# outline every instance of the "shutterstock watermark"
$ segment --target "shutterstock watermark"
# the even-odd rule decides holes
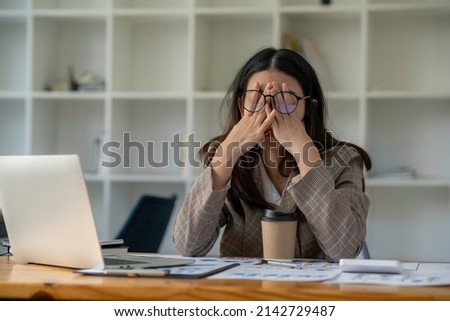
[[[196,148],[201,148],[201,143],[195,140],[194,134],[188,135],[186,140],[180,140],[180,133],[175,134],[172,141],[162,141],[159,146],[155,146],[155,142],[151,141],[143,142],[131,140],[131,133],[124,131],[122,142],[116,141],[109,141],[104,143],[102,147],[103,160],[101,166],[108,168],[113,168],[121,166],[127,168],[131,168],[131,157],[134,150],[137,157],[138,168],[143,168],[147,165],[156,168],[165,168],[169,166],[171,161],[178,167],[184,167],[189,164],[191,166],[197,167],[201,166],[201,162],[195,158]],[[171,149],[174,157],[170,159],[169,155],[171,155]],[[158,154],[160,159],[155,159]]]
[[[102,147],[102,159],[101,166],[107,168],[114,168],[118,167],[129,168],[136,166],[139,168],[144,168],[148,166],[155,168],[164,168],[174,165],[181,168],[188,166],[195,168],[203,167],[203,162],[196,157],[198,151],[203,144],[195,138],[194,132],[181,139],[181,133],[176,133],[173,137],[171,141],[162,141],[157,144],[153,141],[142,142],[131,139],[131,133],[123,132],[122,141],[109,141],[104,143]],[[249,147],[245,147],[239,142],[234,142],[226,146],[226,150],[218,141],[214,144],[211,144],[210,155],[239,155],[244,154],[238,166],[243,166],[249,168],[258,166],[262,160],[251,147],[257,144],[256,142]],[[337,153],[326,153],[324,161],[328,164],[327,157],[331,157],[332,163],[337,161],[339,166],[348,166],[345,160]],[[305,155],[309,155],[308,150],[312,148],[320,148],[324,147],[319,143],[309,142],[303,146],[301,152]],[[273,148],[280,158],[286,156],[287,151],[274,146],[267,148]],[[276,167],[279,165],[274,161],[265,161],[266,167]],[[314,166],[317,162],[304,157],[303,160],[308,165]],[[222,165],[220,161],[216,159],[211,161],[210,166],[218,166]],[[295,163],[293,162],[287,166],[296,167]],[[287,141],[283,146],[290,147]],[[343,142],[341,146],[347,144],[347,142]],[[232,166],[233,162],[225,166]]]

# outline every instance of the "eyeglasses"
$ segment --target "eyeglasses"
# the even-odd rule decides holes
[[[257,112],[263,109],[266,104],[267,98],[271,99],[272,105],[277,111],[283,114],[289,114],[295,111],[297,107],[299,101],[305,99],[312,97],[308,96],[301,97],[287,91],[282,91],[274,95],[266,95],[257,90],[248,90],[238,95],[242,105],[247,111],[253,112]]]

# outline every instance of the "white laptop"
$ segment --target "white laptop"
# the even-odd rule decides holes
[[[196,260],[181,257],[145,256],[122,255],[105,258],[102,255],[95,224],[85,183],[78,156],[74,155],[47,155],[45,156],[0,156],[0,201],[13,256],[16,261],[24,263],[33,263],[81,269],[100,271],[112,271],[161,267],[176,266],[192,263]]]

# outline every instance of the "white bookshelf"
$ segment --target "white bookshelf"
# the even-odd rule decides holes
[[[188,167],[180,169],[173,162],[173,148],[164,153],[164,142],[171,142],[176,134],[184,138],[193,133],[201,144],[220,132],[220,105],[226,89],[242,63],[261,46],[282,46],[284,33],[288,33],[301,41],[310,40],[320,48],[322,60],[320,65],[313,61],[325,89],[330,113],[329,127],[341,138],[360,144],[372,154],[376,171],[409,165],[417,174],[416,178],[392,177],[367,179],[367,189],[372,203],[369,215],[367,241],[372,257],[420,260],[450,260],[448,248],[450,229],[450,170],[447,161],[450,157],[450,0],[332,0],[332,5],[321,5],[318,0],[0,0],[0,154],[50,154],[73,153],[80,155],[86,178],[100,238],[113,238],[142,192],[163,195],[178,194],[176,212],[200,169]],[[122,147],[114,151],[124,156],[124,133],[129,133],[130,142],[141,142],[145,148],[144,161],[164,162],[163,155],[168,154],[168,164],[162,168],[146,165],[139,169],[138,147],[130,147],[130,165],[95,170],[96,140],[122,142]],[[77,75],[87,70],[105,79],[105,89],[100,91],[45,91],[50,83],[67,79],[69,65],[73,65]],[[175,252],[168,229],[162,251]],[[148,154],[148,143],[154,143],[152,154]]]

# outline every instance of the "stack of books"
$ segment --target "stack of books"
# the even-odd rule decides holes
[[[124,254],[128,252],[128,246],[124,246],[124,240],[122,239],[114,239],[112,240],[101,240],[100,243],[101,248],[103,256],[104,255],[111,255]]]

